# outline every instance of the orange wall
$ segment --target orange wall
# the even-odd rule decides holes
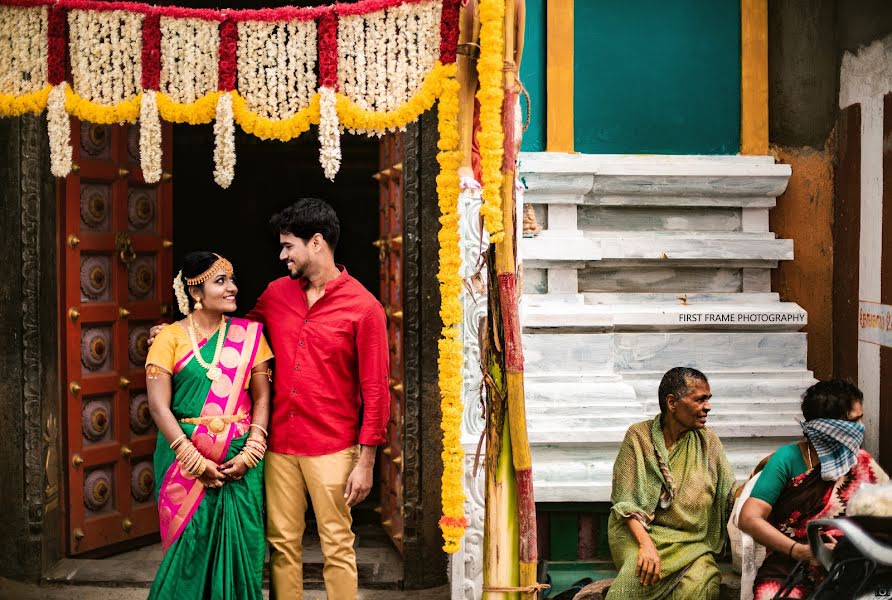
[[[772,147],[771,151],[778,161],[792,166],[792,173],[786,192],[777,199],[777,205],[769,214],[771,230],[781,238],[794,240],[794,261],[781,261],[772,274],[772,289],[780,294],[782,300],[796,302],[807,311],[809,323],[805,329],[808,334],[808,365],[818,379],[831,378],[833,370],[833,344],[832,309],[833,263],[832,217],[833,213],[833,145],[828,143],[824,149]]]

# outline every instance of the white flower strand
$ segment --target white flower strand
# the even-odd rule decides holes
[[[250,110],[271,119],[278,120],[288,118],[308,106],[316,86],[315,64],[316,58],[315,38],[316,34],[316,22],[293,21],[286,23],[246,21],[238,24],[239,40],[237,59],[238,87]]]
[[[316,68],[317,50],[317,25],[315,21],[298,22],[297,28],[301,43],[297,55],[302,59],[303,70],[298,70],[301,87],[299,88],[298,105],[301,110],[309,106],[311,98],[315,95],[317,86]]]
[[[161,69],[159,89],[167,94],[174,101],[180,103],[191,103],[218,89],[218,67],[219,23],[193,18],[182,18],[160,17],[161,39]]]
[[[215,144],[214,153],[215,168],[214,173],[214,180],[222,188],[228,188],[233,180],[236,159],[234,138],[235,132],[232,104],[232,96],[228,93],[223,93],[219,96],[216,108],[216,119],[214,125]]]
[[[35,7],[0,6],[0,93],[19,95],[35,92],[47,85],[47,6]]]
[[[354,101],[362,108],[366,110],[370,108],[368,97],[367,70],[368,62],[366,24],[366,19],[362,16],[357,16],[353,24],[356,42],[355,75],[356,77]]]
[[[89,100],[106,106],[110,106],[135,97],[141,89],[141,72],[142,14],[123,11],[105,11],[73,10],[69,13],[69,50],[74,91]]]
[[[407,49],[407,94],[411,97],[421,85],[423,74],[420,67],[419,60],[419,21],[418,14],[420,9],[419,5],[403,5],[407,15],[406,26],[402,36],[406,39]]]
[[[176,275],[173,281],[172,285],[179,309],[182,314],[188,316],[191,311],[189,306],[188,297],[186,293],[185,286],[183,281],[182,270],[180,270]]]
[[[385,110],[390,110],[399,103],[397,96],[402,94],[396,90],[397,52],[398,39],[397,32],[397,12],[393,9],[387,9],[385,13],[384,25],[385,29],[385,35],[383,39],[386,81],[384,95],[381,99]]]
[[[148,90],[143,93],[141,100],[139,148],[141,167],[144,181],[148,183],[155,183],[160,180],[162,172],[162,140],[161,125],[156,96],[156,91]]]
[[[71,134],[69,116],[65,109],[65,91],[67,83],[63,82],[53,87],[49,94],[47,112],[49,145],[50,151],[51,173],[57,177],[65,177],[71,172],[73,150],[70,142]]]
[[[339,170],[341,162],[341,155],[339,121],[336,109],[336,97],[335,90],[330,87],[320,87],[320,122],[319,126],[320,160],[326,178],[333,181]]]
[[[383,10],[367,15],[366,19],[367,31],[366,41],[367,79],[367,91],[366,95],[371,109],[378,111],[383,110],[386,102],[386,49],[384,37],[385,33],[385,14]]]
[[[338,19],[338,55],[337,68],[338,82],[341,92],[349,98],[353,99],[356,93],[355,76],[356,67],[355,62],[356,41],[355,21],[360,17],[354,16],[347,16]]]

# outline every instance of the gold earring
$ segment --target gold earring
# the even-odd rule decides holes
[[[203,306],[200,300],[196,300],[194,305],[194,309],[197,310],[202,310],[203,308]]]

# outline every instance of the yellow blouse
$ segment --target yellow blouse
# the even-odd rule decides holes
[[[187,355],[192,349],[192,344],[188,334],[184,327],[177,322],[161,329],[149,349],[145,366],[154,365],[172,375],[175,365]],[[273,358],[273,353],[265,337],[261,335],[258,348],[252,368]],[[250,376],[245,381],[245,390],[250,386]]]

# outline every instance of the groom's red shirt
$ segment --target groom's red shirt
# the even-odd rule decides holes
[[[309,309],[305,291],[308,281],[284,277],[271,282],[246,318],[262,322],[275,356],[274,390],[269,428],[268,449],[274,452],[301,455],[318,455],[334,453],[355,444],[374,446],[384,444],[390,408],[389,375],[389,355],[385,312],[377,299],[339,265],[341,275],[326,285],[324,295]]]

